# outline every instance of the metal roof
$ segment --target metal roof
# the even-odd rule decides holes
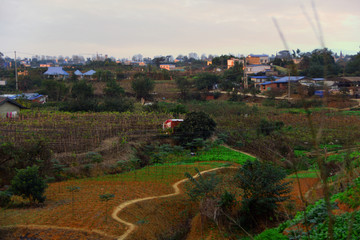
[[[257,54],[259,55],[255,54],[251,54],[248,56],[255,57],[270,57],[268,55],[264,54]]]
[[[77,70],[73,73],[78,76],[82,76],[83,74],[81,71]]]
[[[90,70],[86,72],[82,75],[87,76],[91,76],[97,72],[93,70]]]
[[[29,100],[32,100],[45,96],[37,93],[24,93],[22,94],[8,94],[0,95],[0,97],[5,98],[9,98],[7,99],[13,100],[21,98]]]
[[[270,81],[259,84],[262,85],[266,85],[274,83],[288,83],[289,81],[292,82],[296,82],[300,80],[306,78],[303,76],[285,76],[287,77],[283,77],[278,80],[274,81]]]
[[[6,102],[10,103],[19,107],[19,108],[26,109],[26,107],[25,107],[11,99],[6,97],[0,97],[0,106],[6,103]]]
[[[43,74],[46,75],[64,75],[68,76],[69,74],[65,71],[61,68],[63,67],[48,67],[48,70]]]

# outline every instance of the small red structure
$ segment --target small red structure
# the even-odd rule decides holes
[[[163,130],[165,130],[172,129],[178,125],[185,120],[182,119],[170,119],[166,120],[163,124]]]

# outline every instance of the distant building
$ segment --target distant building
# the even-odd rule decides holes
[[[69,74],[65,71],[61,68],[63,67],[49,67],[47,71],[43,74],[49,77],[61,78],[61,77],[65,78],[69,76]]]
[[[160,68],[163,69],[170,71],[171,70],[175,70],[176,66],[173,64],[160,64]]]
[[[19,77],[20,76],[28,76],[29,74],[27,70],[23,70],[25,71],[20,71],[17,73]]]
[[[11,100],[24,99],[33,102],[41,103],[42,104],[46,103],[48,96],[46,95],[42,95],[38,93],[23,93],[21,94],[8,94],[0,95],[0,97],[7,98]]]
[[[246,64],[250,65],[254,65],[267,64],[269,63],[269,56],[267,55],[255,55],[251,54],[246,57]]]
[[[235,58],[230,58],[232,59],[228,59],[227,62],[227,69],[228,69],[235,66],[236,63],[241,64],[239,63],[243,64],[244,62],[243,60]]]
[[[40,64],[39,66],[44,68],[47,67],[48,67],[48,68],[53,66],[53,64],[51,63],[43,63],[45,64]]]
[[[262,72],[266,73],[264,72],[271,70],[271,66],[269,65],[265,65],[258,64],[254,65],[246,65],[246,66],[245,70],[246,74],[256,74]]]
[[[259,87],[260,84],[266,82],[273,80],[274,81],[280,78],[280,77],[263,76],[250,76],[251,81],[254,82],[255,87]]]
[[[20,111],[20,109],[25,109],[27,108],[18,103],[8,98],[4,97],[0,97],[0,117],[7,117],[9,118],[16,117]]]
[[[163,130],[165,130],[172,129],[178,125],[185,120],[181,119],[167,119],[163,124]]]
[[[273,89],[286,90],[288,87],[288,83],[296,83],[305,78],[304,76],[285,76],[287,77],[283,77],[275,81],[268,81],[260,84],[259,83],[261,92],[262,92]]]

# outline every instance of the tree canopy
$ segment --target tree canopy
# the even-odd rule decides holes
[[[134,80],[132,81],[131,86],[136,95],[137,99],[144,98],[146,99],[150,97],[150,92],[153,91],[153,90],[155,86],[154,81],[152,80],[144,74],[140,73],[139,73],[134,76]]]

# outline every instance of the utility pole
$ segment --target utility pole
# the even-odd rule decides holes
[[[290,83],[291,85],[290,76],[290,69],[288,69],[288,99],[290,99],[291,89]]]
[[[14,51],[15,57],[15,72],[16,86],[16,91],[18,91],[18,82],[17,67],[16,52],[17,51]]]
[[[243,69],[244,79],[244,89],[247,89],[248,87],[248,81],[246,73],[246,57],[244,57],[244,65]]]

